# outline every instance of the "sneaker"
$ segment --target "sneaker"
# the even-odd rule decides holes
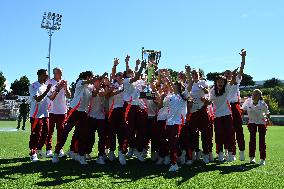
[[[227,162],[228,158],[229,154],[228,149],[225,149],[224,157]]]
[[[160,165],[164,164],[164,158],[158,157],[158,159],[156,163],[156,165]]]
[[[148,154],[148,150],[147,149],[143,149],[142,153],[141,154],[144,159],[147,158]]]
[[[209,162],[214,162],[214,156],[212,152],[210,152],[209,155]]]
[[[203,153],[201,152],[203,151],[198,151],[196,154],[196,160],[199,161],[200,161]]]
[[[121,165],[126,165],[126,155],[124,154],[120,151],[119,150],[118,155],[119,161]]]
[[[203,158],[203,162],[206,164],[210,163],[209,162],[209,155],[204,155]]]
[[[245,159],[245,155],[244,151],[240,151],[240,161],[244,161]]]
[[[129,148],[129,150],[126,156],[127,158],[131,158],[133,155],[133,148]]]
[[[157,161],[159,157],[159,153],[157,152],[151,152],[151,160],[155,162],[156,161]]]
[[[74,155],[75,155],[74,151],[70,151],[70,150],[65,154],[72,159],[74,159]]]
[[[224,160],[224,153],[223,152],[219,152],[218,156],[218,160],[219,162],[223,162]]]
[[[59,157],[58,159],[59,155],[56,153],[54,153],[52,157],[52,163],[58,163],[59,161]]]
[[[115,160],[116,158],[114,151],[109,151],[108,158],[111,162]]]
[[[181,155],[178,159],[178,160],[182,166],[183,164],[184,166],[186,159],[186,152],[187,151],[183,150]]]
[[[39,160],[36,153],[32,155],[31,156],[30,158],[32,162],[38,162]]]
[[[256,162],[255,157],[250,157],[250,163],[251,163],[255,164]]]
[[[102,165],[106,164],[104,159],[103,156],[99,156],[97,160],[96,159],[96,163]]]
[[[192,151],[192,161],[195,161],[196,159],[196,151]]]
[[[171,165],[170,169],[169,167],[169,172],[174,172],[178,171],[179,168],[177,164],[173,164],[175,165]]]
[[[90,161],[92,158],[90,154],[85,154],[85,157],[86,161]]]
[[[235,160],[235,156],[231,153],[233,152],[228,152],[228,155],[226,161],[229,162],[233,162]]]
[[[143,152],[140,152],[136,150],[134,150],[133,153],[136,158],[141,162],[144,162],[145,161],[143,156]]]
[[[46,156],[45,155],[43,151],[41,150],[37,150],[37,152],[36,152],[39,158],[42,159]]]
[[[108,160],[108,156],[105,154],[103,154],[103,157],[104,161]]]
[[[186,165],[192,165],[193,164],[193,160],[187,160]]]
[[[170,159],[170,155],[166,155],[168,156],[165,156],[164,161],[164,165],[169,165],[171,161]]]
[[[86,160],[85,156],[78,156],[78,162],[82,165],[87,165],[88,164]]]
[[[266,164],[264,159],[260,159],[259,165],[260,164],[262,166],[264,166]]]
[[[46,157],[48,158],[53,157],[53,155],[52,150],[47,150],[46,153]]]
[[[65,154],[62,148],[59,153],[59,157],[61,158],[65,156]]]

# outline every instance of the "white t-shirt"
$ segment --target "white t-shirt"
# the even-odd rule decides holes
[[[262,124],[266,124],[267,120],[267,119],[266,115],[270,113],[267,105],[263,100],[259,100],[257,105],[255,106],[253,103],[253,102],[252,98],[250,98],[246,100],[242,106],[242,109],[248,112],[249,123]]]
[[[178,125],[182,124],[182,118],[186,119],[187,107],[187,101],[183,100],[183,99],[180,95],[176,94],[173,94],[169,96],[168,106],[169,108],[166,124],[169,125],[174,125],[178,124]],[[186,91],[182,94],[186,97],[188,97],[189,94],[188,91]]]
[[[158,107],[156,103],[152,100],[145,100],[147,107],[147,109],[148,117],[152,117],[157,116]]]
[[[163,106],[158,112],[157,120],[159,121],[163,121],[166,120],[169,112],[169,106],[168,108],[169,100],[170,95],[168,95],[164,98],[163,102]]]
[[[215,93],[214,87],[210,90],[209,95],[209,101],[210,99],[213,103],[213,106],[215,111],[214,114],[215,114],[215,118],[218,117],[226,116],[227,115],[231,115],[231,108],[229,100],[230,95],[236,91],[237,89],[237,85],[231,85],[227,83],[224,94],[220,96],[216,96]]]
[[[112,109],[119,108],[120,108],[124,106],[123,94],[125,93],[122,92],[120,93],[115,95],[109,98],[109,109],[114,108]],[[119,85],[118,83],[114,83],[115,91],[118,91],[123,89],[123,85]]]
[[[63,87],[56,96],[54,100],[49,100],[49,113],[58,114],[66,114],[67,112],[66,97],[66,93]],[[55,79],[51,79],[46,82],[47,86],[48,84],[52,84],[52,86],[49,95],[50,95],[56,90],[56,86],[58,83]]]
[[[96,119],[105,119],[105,112],[104,108],[105,102],[105,97],[101,97],[98,95],[95,97],[91,97],[91,100],[89,110],[90,110],[89,112],[89,116]]]
[[[237,75],[236,79],[237,85],[237,90],[233,92],[229,98],[230,103],[233,103],[240,102],[240,92],[239,88],[242,78],[243,77],[238,77]]]
[[[205,97],[206,94],[204,92],[202,88],[203,86],[203,88],[207,88],[208,86],[205,80],[199,80],[199,81],[195,83],[194,81],[190,94],[190,95],[193,100],[193,104],[191,108],[191,113],[193,113],[197,111],[203,107],[204,105],[204,104],[201,100],[202,97]]]
[[[131,83],[130,82],[130,78],[125,78],[124,81],[124,93],[123,97],[124,101],[130,103],[132,105],[140,106],[140,108],[145,109],[146,107],[146,105],[142,99],[139,99],[140,95],[140,91],[141,93],[143,90],[143,86],[145,86],[145,82],[143,80],[139,80],[135,82]]]
[[[85,80],[79,80],[76,84],[76,86],[74,96],[70,104],[70,107],[73,108],[77,107],[79,105],[78,109],[76,110],[80,111],[84,111],[87,112],[88,110],[89,105],[91,96],[92,96],[93,85],[87,84],[82,85],[82,82]]]
[[[47,95],[39,102],[36,101],[34,97],[35,96],[39,96],[43,94],[46,90],[47,89],[47,85],[45,84],[40,84],[37,80],[37,82],[32,83],[29,88],[30,98],[30,117],[37,118],[49,117],[48,110],[48,99]]]

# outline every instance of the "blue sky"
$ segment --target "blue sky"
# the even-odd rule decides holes
[[[209,0],[128,0],[106,0],[102,1],[92,0],[87,1],[63,0],[58,1],[52,0],[0,0],[0,19],[1,23],[0,38],[0,69],[10,83],[26,74],[33,81],[37,80],[36,73],[37,69],[47,67],[48,42],[48,33],[40,27],[43,12],[48,11],[59,13],[63,15],[61,30],[55,33],[52,40],[51,67],[59,66],[63,68],[65,77],[70,83],[76,79],[81,71],[91,70],[98,74],[111,70],[113,58],[118,57],[122,63],[126,54],[131,54],[132,66],[137,58],[141,58],[141,48],[161,50],[162,55],[159,67],[170,68],[178,71],[184,68],[185,63],[195,68],[203,68],[205,73],[237,68],[240,63],[239,51],[243,48],[247,48],[247,64],[244,72],[253,76],[255,80],[263,80],[275,77],[283,79],[284,26],[284,0],[263,1],[257,0],[240,0],[236,1],[220,0],[215,1]],[[120,64],[119,71],[124,69],[125,64]]]

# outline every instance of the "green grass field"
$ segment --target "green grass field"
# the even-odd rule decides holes
[[[191,166],[184,166],[176,173],[168,173],[169,166],[157,166],[148,159],[144,164],[135,159],[131,159],[125,167],[120,166],[119,162],[109,163],[103,166],[95,164],[95,159],[90,162],[88,166],[82,166],[78,163],[69,159],[63,160],[57,164],[52,164],[50,159],[44,159],[37,163],[31,163],[29,159],[29,152],[28,145],[30,130],[29,123],[26,131],[6,132],[0,131],[0,188],[42,188],[46,187],[53,188],[147,188],[183,188],[187,189],[192,188],[274,188],[284,188],[284,127],[269,127],[267,134],[267,165],[261,167],[256,164],[254,165],[248,163],[248,161],[242,162],[238,160],[236,162],[219,164],[217,162],[206,165],[201,163],[197,163]],[[16,128],[16,122],[10,121],[0,121],[0,130],[4,130],[8,128]],[[246,148],[248,149],[248,132],[244,125],[246,140]],[[65,147],[65,151],[67,151],[70,143],[70,137]],[[93,155],[95,158],[97,150],[95,146]],[[256,158],[259,162],[259,153],[257,151]],[[248,160],[248,150],[246,151],[246,156]]]

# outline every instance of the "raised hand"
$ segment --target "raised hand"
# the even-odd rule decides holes
[[[243,57],[247,56],[246,55],[246,51],[247,50],[243,49],[242,48],[241,53],[238,53]]]
[[[47,89],[45,90],[49,91],[51,89],[52,85],[53,84],[48,84],[47,87]]]
[[[138,67],[140,64],[141,62],[138,58],[136,61],[136,66]]]
[[[185,68],[186,72],[189,73],[191,72],[191,67],[188,65],[186,65]]]
[[[128,54],[125,59],[125,62],[128,63],[130,59],[130,56]]]
[[[119,64],[120,62],[118,58],[114,58],[114,66],[120,65]]]

